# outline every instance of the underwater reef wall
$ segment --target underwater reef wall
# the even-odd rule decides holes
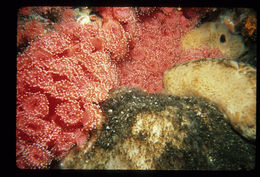
[[[109,96],[110,91],[125,87],[138,88],[149,93],[160,93],[164,91],[163,84],[163,76],[164,72],[179,64],[189,61],[204,58],[228,58],[236,56],[248,62],[256,63],[256,48],[250,47],[248,52],[241,54],[243,50],[226,46],[230,50],[223,51],[219,44],[194,48],[186,48],[182,46],[182,39],[204,26],[199,23],[217,10],[213,8],[190,8],[156,7],[56,7],[41,6],[37,7],[23,7],[17,10],[17,64],[16,107],[16,166],[21,169],[49,169],[53,161],[59,161],[65,157],[73,147],[80,148],[88,147],[95,143],[92,137],[100,130],[107,116],[102,112],[101,103],[106,101]],[[214,41],[230,44],[229,39],[239,39],[236,46],[243,46],[244,42],[238,33],[228,32],[221,21],[220,30],[216,26],[216,21],[212,22],[214,28],[212,34],[218,34]],[[250,42],[256,33],[256,16],[248,11],[239,11],[240,16],[245,12],[249,17],[240,23],[243,27],[242,35]],[[236,169],[253,169],[251,154],[248,165],[238,164],[229,167]],[[146,166],[130,166],[134,168],[165,168],[150,164]],[[153,121],[154,115],[144,115],[140,119],[151,116]],[[215,167],[214,164],[204,167],[208,169]],[[169,168],[185,168],[181,165],[177,167],[170,166]],[[224,30],[225,38],[220,36]],[[229,17],[229,12],[223,14]],[[164,155],[160,154],[161,158],[164,159]],[[186,164],[183,160],[180,164]],[[227,27],[230,32],[231,27]],[[231,164],[229,160],[226,164]]]

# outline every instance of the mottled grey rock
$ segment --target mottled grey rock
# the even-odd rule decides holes
[[[214,105],[202,99],[193,97],[180,97],[157,94],[150,94],[134,89],[122,89],[113,92],[110,97],[101,105],[105,118],[101,130],[98,130],[92,137],[89,144],[84,148],[75,148],[60,162],[59,167],[63,169],[152,169],[195,170],[239,170],[243,169],[250,170],[254,168],[255,164],[255,145],[249,142],[233,130],[229,124],[223,117],[223,113]]]

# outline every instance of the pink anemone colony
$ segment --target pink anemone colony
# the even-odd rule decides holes
[[[181,50],[180,40],[183,35],[193,29],[207,10],[198,8],[191,8],[183,9],[160,7],[162,8],[100,7],[96,9],[102,18],[102,24],[95,22],[81,24],[77,22],[74,12],[71,8],[66,8],[61,14],[60,21],[54,24],[52,30],[46,31],[43,24],[36,20],[25,23],[23,30],[18,24],[17,42],[29,41],[29,44],[24,51],[17,55],[17,86],[16,131],[16,163],[18,167],[23,169],[34,168],[49,168],[51,162],[62,158],[75,145],[82,146],[87,143],[91,131],[99,127],[102,120],[102,113],[99,108],[99,103],[106,99],[110,90],[123,86],[137,87],[152,93],[159,93],[163,90],[162,77],[164,72],[175,65],[189,60],[210,57],[222,57],[221,53],[217,50],[207,49],[208,48],[186,51]],[[18,15],[29,16],[33,8],[21,8]],[[47,11],[52,7],[39,7],[38,10]]]

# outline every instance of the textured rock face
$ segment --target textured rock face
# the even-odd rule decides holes
[[[163,80],[166,92],[176,96],[198,96],[206,99],[218,105],[219,108],[227,115],[226,117],[235,129],[245,137],[254,140],[256,137],[256,70],[248,65],[230,60],[216,59],[206,59],[186,63],[175,67],[165,72]]]
[[[93,136],[90,144],[83,149],[75,148],[60,162],[59,168],[86,169],[172,169],[221,170],[225,170],[254,169],[255,145],[249,143],[233,130],[225,119],[217,107],[201,99],[193,97],[179,97],[155,94],[148,94],[138,90],[128,89],[122,89],[113,92],[108,100],[104,101],[101,107],[106,118],[101,129]]]

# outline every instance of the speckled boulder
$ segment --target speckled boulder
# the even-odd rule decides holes
[[[248,142],[244,139],[231,128],[229,124],[223,117],[223,113],[215,106],[202,99],[193,97],[181,97],[158,94],[148,94],[139,90],[127,89],[122,89],[113,92],[108,100],[102,103],[101,107],[106,118],[101,129],[96,132],[91,138],[89,145],[82,149],[78,148],[73,149],[59,164],[59,168],[70,169],[161,169],[204,170],[239,170],[244,169],[249,170],[254,168],[255,164],[255,145]]]

